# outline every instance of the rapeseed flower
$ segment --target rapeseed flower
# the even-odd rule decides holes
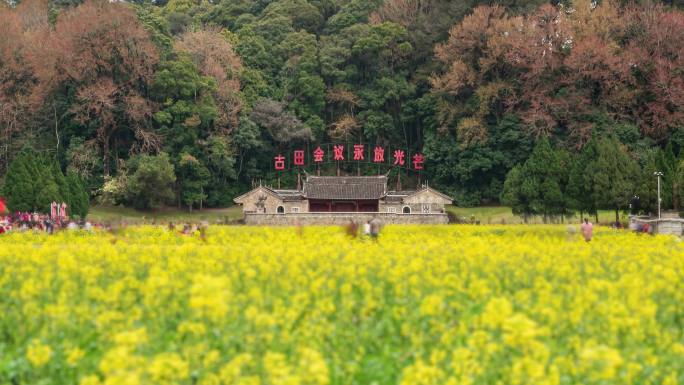
[[[44,344],[37,341],[33,341],[28,347],[26,352],[26,356],[31,365],[35,367],[39,367],[43,366],[49,362],[51,358],[52,354],[52,350],[49,345]]]
[[[267,385],[416,384],[502,384],[573,385],[684,384],[684,318],[681,305],[684,301],[684,243],[670,236],[644,236],[599,228],[591,244],[568,236],[565,226],[387,226],[378,242],[349,238],[337,227],[306,228],[301,236],[292,228],[210,227],[204,240],[197,236],[180,236],[159,226],[130,227],[114,237],[103,233],[61,232],[51,236],[26,232],[0,235],[0,288],[2,319],[0,330],[5,337],[0,383],[43,383],[92,385],[137,384]]]
[[[66,361],[68,365],[73,366],[77,365],[80,360],[85,356],[85,352],[81,349],[77,347],[75,348],[70,349],[67,353],[67,357]]]

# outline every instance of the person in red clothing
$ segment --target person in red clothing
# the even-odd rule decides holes
[[[584,222],[581,226],[581,231],[584,238],[586,242],[590,242],[592,240],[593,234],[593,224],[586,218],[585,217]]]
[[[7,221],[5,217],[4,219],[4,213],[7,212],[7,208],[4,199],[0,197],[0,215],[3,215],[0,219],[0,230],[0,234],[2,234],[6,232],[6,230],[5,226]]]

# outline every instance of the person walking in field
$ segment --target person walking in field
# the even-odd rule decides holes
[[[590,242],[592,240],[593,234],[593,224],[586,218],[585,217],[584,222],[581,226],[581,231],[584,238],[586,242]]]
[[[358,224],[357,224],[351,219],[350,218],[349,224],[345,227],[347,235],[348,235],[352,238],[356,238],[358,235]]]
[[[378,237],[382,226],[381,220],[376,217],[374,217],[370,222],[370,233],[371,237],[376,241]]]
[[[571,240],[576,236],[577,232],[577,228],[573,225],[568,225],[567,228],[568,237],[566,238],[569,240]]]

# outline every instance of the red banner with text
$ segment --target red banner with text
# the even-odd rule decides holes
[[[339,163],[343,162],[356,163],[363,163],[396,167],[419,171],[424,169],[425,157],[421,152],[412,152],[403,148],[394,148],[390,146],[372,145],[361,143],[346,143],[342,144],[326,143],[280,152],[274,155],[272,163],[275,170],[279,171],[316,166],[328,163]]]

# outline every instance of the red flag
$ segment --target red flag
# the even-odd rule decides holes
[[[0,198],[0,213],[3,213],[7,211],[7,206],[6,208],[5,200],[2,198]]]

